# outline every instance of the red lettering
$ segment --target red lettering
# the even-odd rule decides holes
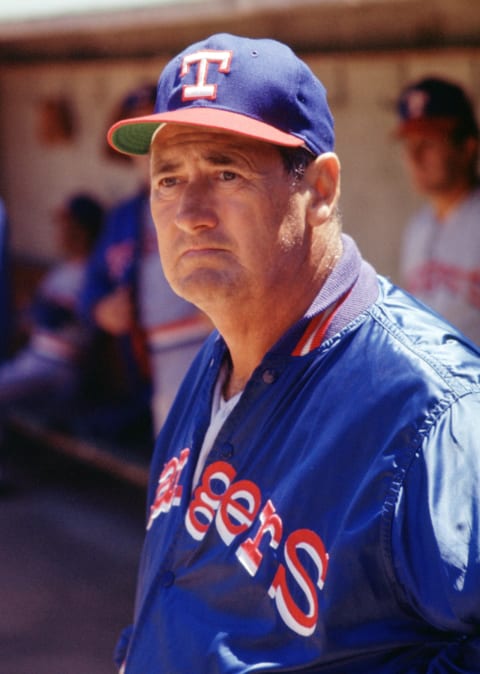
[[[206,533],[214,517],[216,511],[225,493],[236,475],[235,469],[229,464],[225,462],[215,462],[205,469],[201,482],[194,491],[194,495],[188,509],[186,514],[185,523],[187,530],[195,540],[202,540]],[[223,485],[224,489],[220,494],[213,490],[213,481],[219,482]]]
[[[268,500],[259,516],[260,522],[260,527],[254,539],[250,538],[245,541],[239,548],[236,553],[237,557],[251,576],[255,575],[261,563],[263,556],[259,549],[261,541],[267,532],[270,536],[270,540],[269,544],[273,549],[277,548],[281,540],[283,529],[282,521],[276,512],[272,502]]]
[[[258,485],[247,479],[235,482],[236,470],[231,464],[220,461],[212,464],[205,469],[200,483],[195,490],[185,518],[186,529],[195,541],[202,541],[214,521],[219,536],[226,545],[230,545],[235,538],[249,529],[258,517],[259,526],[255,536],[247,539],[236,550],[236,557],[252,577],[256,574],[263,560],[264,553],[260,549],[264,538],[268,533],[268,546],[276,550],[282,541],[283,524],[271,500],[267,501],[259,514],[262,496]],[[318,621],[319,609],[318,591],[323,588],[327,572],[329,558],[322,540],[315,532],[309,529],[298,529],[290,534],[286,540],[283,551],[285,562],[279,564],[268,592],[285,624],[300,636],[310,636],[315,630]],[[293,582],[297,584],[297,595],[293,595],[289,586]],[[298,603],[298,587],[303,594],[304,600]],[[170,472],[164,470],[166,482],[170,479]],[[305,554],[311,562],[307,567]],[[313,573],[309,570],[312,562],[314,567]]]
[[[480,308],[480,269],[476,269],[469,273],[468,284],[468,300],[475,308]]]
[[[188,459],[190,450],[186,448],[181,451],[179,458],[174,457],[166,463],[160,476],[156,492],[154,501],[150,509],[150,515],[146,530],[150,528],[154,520],[160,513],[169,511],[173,505],[179,505],[182,493],[182,487],[178,484],[181,473]]]
[[[231,485],[222,498],[216,517],[216,523],[217,529],[222,539],[226,545],[229,545],[235,537],[247,529],[251,526],[257,514],[261,504],[261,494],[257,485],[248,480],[240,480]]]
[[[477,308],[480,308],[480,269],[467,270],[450,265],[437,261],[430,261],[410,272],[407,282],[407,288],[414,294],[424,292],[433,292],[437,290],[446,290],[454,296],[460,296],[464,298],[467,303]]]
[[[269,594],[275,602],[280,615],[288,627],[302,636],[310,636],[314,631],[318,618],[318,598],[316,588],[307,571],[298,557],[298,549],[305,550],[315,564],[318,572],[317,587],[322,590],[324,583],[328,565],[328,556],[323,543],[319,536],[311,530],[305,529],[299,529],[290,534],[285,545],[285,558],[288,569],[306,596],[308,607],[308,612],[302,611],[295,602],[288,588],[286,570],[284,564],[280,565],[269,590]]]

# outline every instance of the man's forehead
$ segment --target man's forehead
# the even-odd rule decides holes
[[[151,150],[157,152],[167,151],[171,148],[178,146],[199,146],[203,144],[208,144],[221,146],[232,149],[230,150],[247,151],[253,150],[262,151],[272,150],[275,146],[260,140],[228,131],[201,126],[181,124],[165,124],[155,135],[152,141]]]
[[[180,165],[190,157],[195,157],[204,161],[218,165],[230,163],[242,163],[251,164],[256,158],[273,157],[280,162],[280,154],[277,147],[265,142],[231,132],[190,125],[169,124],[164,126],[152,141],[151,150],[152,165],[156,167],[164,163],[171,165]]]

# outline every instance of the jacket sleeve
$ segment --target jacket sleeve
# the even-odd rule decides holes
[[[480,394],[476,392],[465,395],[439,412],[425,427],[423,438],[407,472],[399,495],[393,528],[393,560],[402,598],[429,627],[426,634],[432,634],[432,645],[436,642],[445,644],[431,661],[426,674],[480,674]]]

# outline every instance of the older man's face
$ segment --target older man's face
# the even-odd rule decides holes
[[[278,150],[270,145],[234,134],[190,126],[168,125],[153,142],[151,153],[151,206],[156,227],[161,258],[166,276],[175,291],[207,312],[226,300],[259,306],[276,298],[280,301],[301,272],[311,244],[309,231],[305,224],[305,200],[300,189],[286,170]]]

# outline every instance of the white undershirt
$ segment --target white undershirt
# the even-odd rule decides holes
[[[215,386],[212,404],[210,423],[205,435],[198,459],[193,479],[192,488],[196,486],[199,480],[205,464],[208,455],[219,432],[224,423],[234,408],[241,396],[243,391],[241,391],[228,400],[225,400],[222,394],[222,389],[228,373],[228,369],[225,364],[221,369]]]

